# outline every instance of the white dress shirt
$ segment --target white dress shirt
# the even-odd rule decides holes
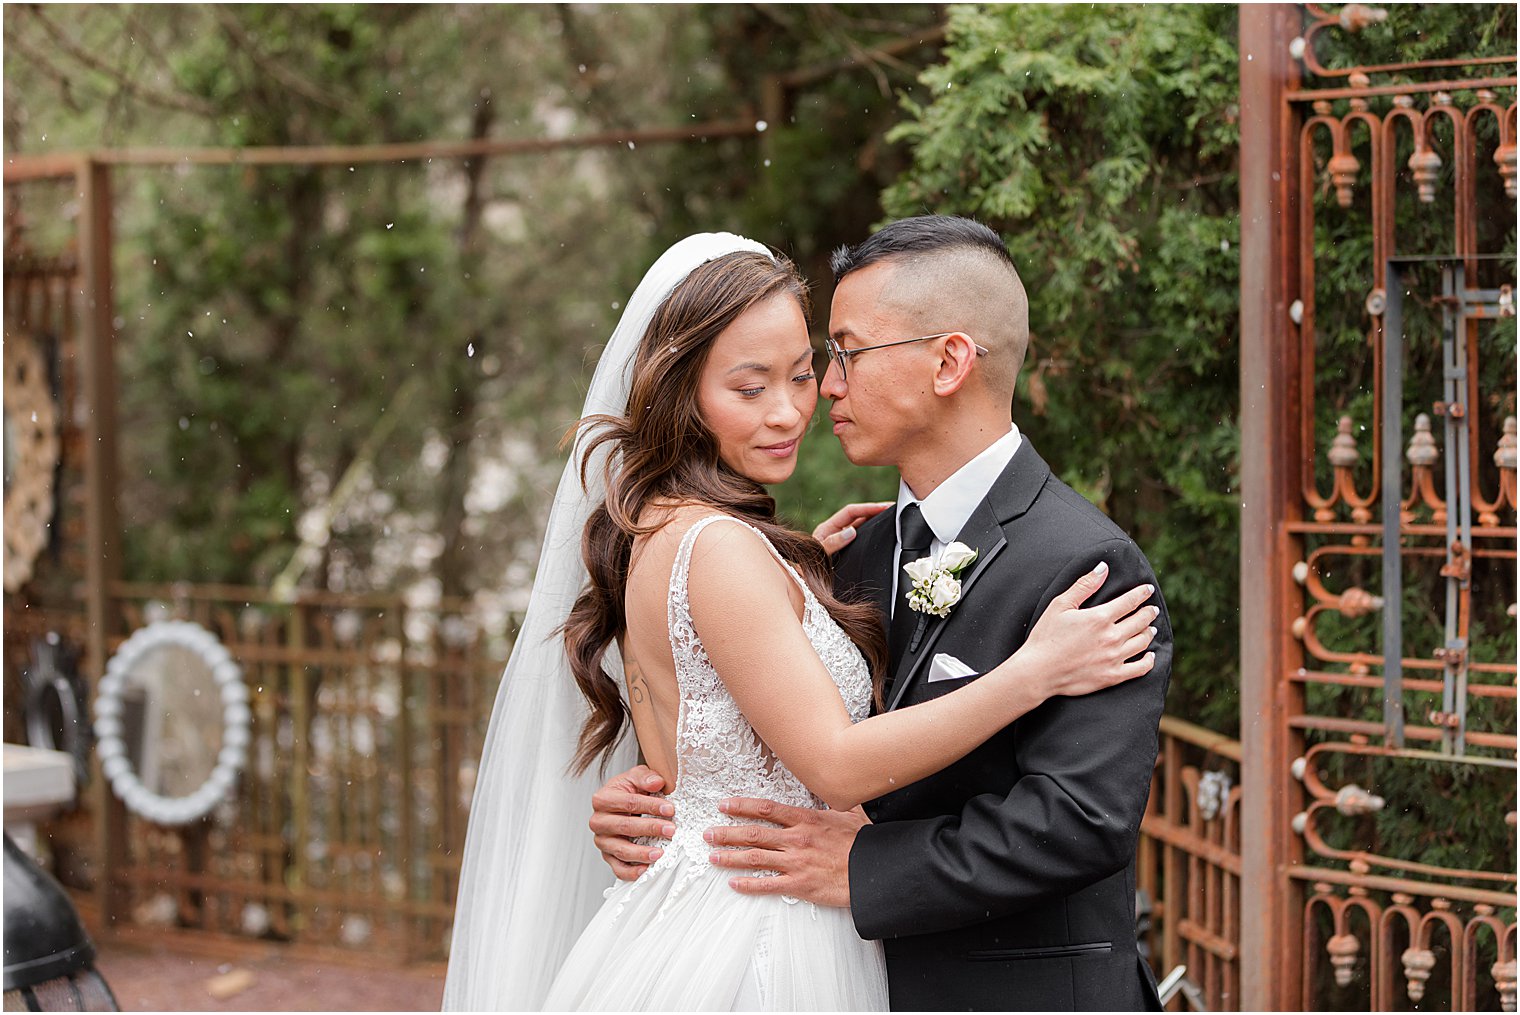
[[[901,514],[909,504],[917,503],[934,536],[929,553],[936,555],[957,538],[965,525],[1019,449],[1023,440],[1017,425],[1010,422],[1010,431],[965,464],[920,501],[901,479],[896,508],[897,537],[894,543],[894,562],[901,553]],[[898,568],[894,567],[891,604],[895,610],[899,580]]]

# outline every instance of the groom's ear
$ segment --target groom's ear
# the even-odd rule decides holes
[[[959,391],[971,375],[978,353],[975,345],[969,336],[954,331],[937,342],[940,354],[933,379],[933,391],[938,396],[947,397]]]

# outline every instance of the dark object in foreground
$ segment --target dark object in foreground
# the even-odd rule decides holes
[[[118,1004],[104,980],[94,968],[95,950],[72,904],[60,886],[6,835],[4,841],[4,1011],[118,1011]]]

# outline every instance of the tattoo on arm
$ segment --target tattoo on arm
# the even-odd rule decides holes
[[[645,701],[646,695],[645,687],[647,682],[638,664],[630,659],[626,672],[630,698],[633,703],[641,704]]]

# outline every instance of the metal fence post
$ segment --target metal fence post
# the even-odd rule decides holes
[[[91,696],[103,673],[113,627],[111,588],[120,575],[120,526],[116,511],[117,493],[115,332],[112,260],[113,209],[110,167],[87,156],[79,160],[75,176],[80,202],[79,217],[80,309],[85,445],[86,501],[84,511],[86,545],[84,594],[87,626],[85,671],[91,683]],[[118,876],[127,863],[125,811],[97,774],[93,781],[96,807],[103,818],[95,832],[100,870],[102,921],[107,928],[126,912],[126,899]]]
[[[1295,850],[1289,827],[1294,808],[1289,767],[1297,752],[1295,736],[1283,720],[1302,693],[1287,680],[1293,589],[1273,565],[1292,539],[1285,526],[1298,508],[1294,481],[1298,475],[1297,404],[1292,396],[1297,344],[1290,340],[1288,308],[1294,283],[1292,182],[1297,134],[1285,94],[1297,72],[1288,49],[1302,22],[1296,5],[1240,5],[1241,207],[1241,634],[1242,846],[1241,1009],[1280,1010],[1295,1007],[1300,991],[1298,889],[1285,872]]]

